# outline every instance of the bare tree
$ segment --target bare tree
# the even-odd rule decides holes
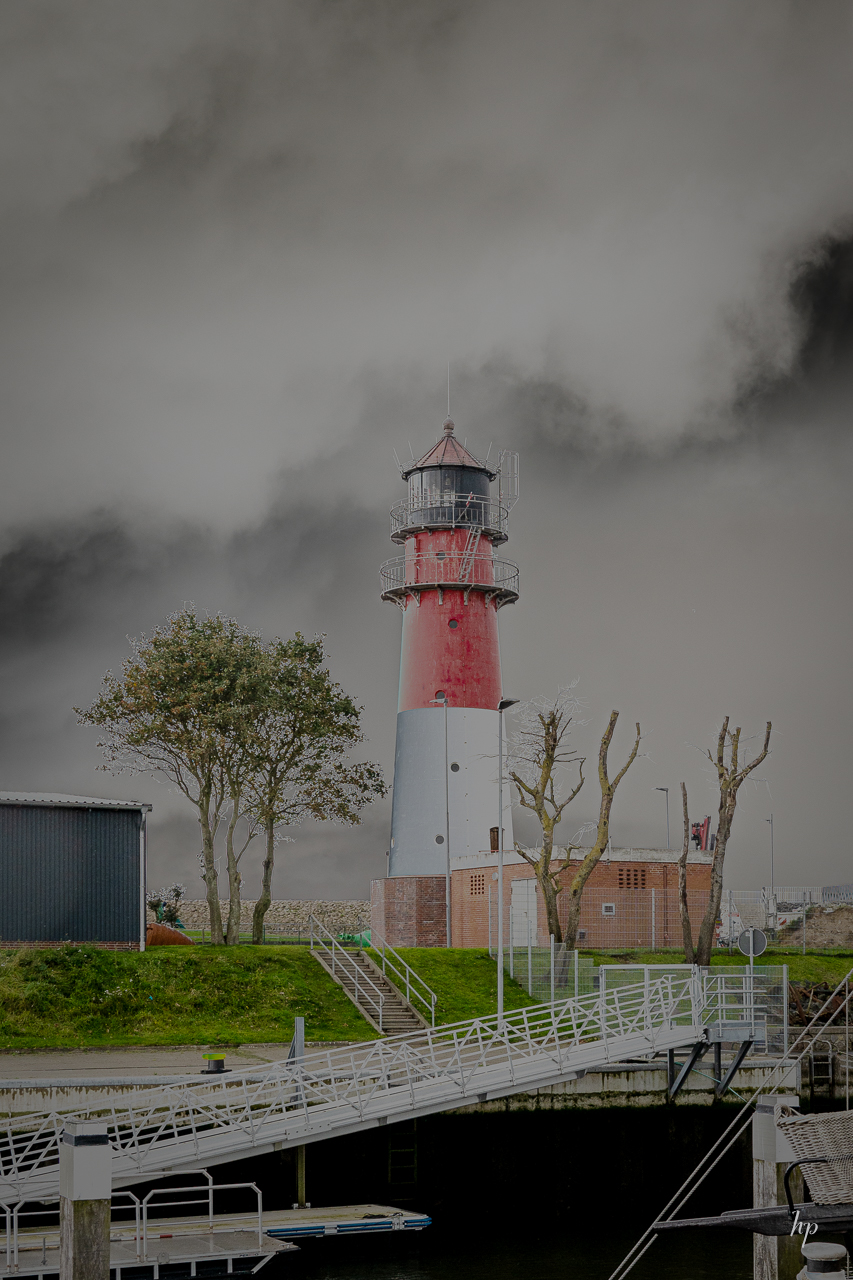
[[[767,721],[763,749],[749,763],[740,760],[740,746],[741,728],[737,727],[733,732],[729,730],[729,717],[726,716],[720,729],[715,753],[707,751],[708,758],[716,769],[720,794],[718,822],[711,873],[711,882],[708,905],[700,928],[694,961],[701,965],[709,965],[717,920],[719,916],[722,893],[724,861],[737,801],[738,792],[742,783],[768,756],[772,723]]]
[[[689,848],[690,830],[686,784],[682,781],[681,786],[683,809],[683,845],[678,864],[678,891],[683,940],[685,953],[685,963],[694,964],[694,952],[691,923],[689,915],[687,896],[687,863]]]
[[[637,755],[641,738],[640,725],[636,723],[636,734],[634,744],[626,763],[611,781],[608,771],[608,755],[619,713],[613,710],[601,741],[599,752],[598,771],[601,794],[600,808],[594,844],[584,857],[569,885],[569,901],[565,937],[566,947],[574,950],[578,930],[582,896],[585,885],[608,845],[610,816],[615,792]]]
[[[554,835],[565,809],[576,797],[584,784],[583,769],[584,760],[565,741],[579,705],[572,692],[573,685],[561,690],[553,702],[540,698],[523,705],[516,716],[510,760],[516,767],[510,770],[510,777],[515,784],[520,804],[535,813],[542,831],[542,848],[537,850],[526,849],[516,842],[515,849],[533,869],[545,903],[548,930],[558,944],[563,941],[558,911],[558,897],[564,887],[561,876],[568,866],[572,843],[558,852],[563,855],[555,862]],[[562,791],[560,774],[576,764],[578,768],[578,783],[560,798]]]

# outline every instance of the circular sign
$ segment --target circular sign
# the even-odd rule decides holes
[[[751,928],[743,931],[739,936],[737,942],[738,949],[745,955],[760,956],[767,949],[767,936],[763,931],[757,928]]]

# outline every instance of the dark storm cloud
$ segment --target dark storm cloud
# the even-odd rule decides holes
[[[391,450],[422,452],[441,426],[445,361],[452,359],[453,414],[474,452],[517,446],[522,455],[522,492],[507,553],[522,562],[522,603],[501,620],[506,683],[516,696],[537,695],[580,673],[594,723],[615,706],[650,730],[651,756],[621,794],[622,840],[659,839],[657,782],[687,778],[697,807],[711,806],[708,780],[687,742],[704,742],[726,712],[753,728],[781,716],[774,763],[777,851],[792,881],[812,878],[804,855],[819,847],[824,877],[844,879],[840,816],[822,797],[843,792],[850,707],[844,639],[851,625],[845,583],[850,550],[847,367],[851,321],[850,13],[846,4],[659,0],[516,4],[193,0],[136,5],[10,0],[0,10],[0,171],[0,345],[3,738],[0,762],[8,786],[148,796],[155,801],[154,878],[193,874],[194,825],[179,801],[151,782],[96,776],[94,738],[76,726],[70,706],[87,701],[137,636],[189,600],[271,634],[326,632],[333,673],[364,706],[370,752],[392,766],[399,614],[378,600],[377,565],[391,554],[384,511],[401,493]],[[347,896],[383,868],[386,811],[378,807],[360,831],[306,831],[288,853],[298,888]],[[758,877],[768,796],[755,793],[740,826],[742,884]]]

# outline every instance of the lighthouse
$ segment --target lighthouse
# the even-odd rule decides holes
[[[391,509],[391,538],[404,553],[381,566],[382,598],[396,603],[402,611],[402,636],[389,867],[388,877],[450,877],[451,862],[489,849],[490,830],[498,826],[498,706],[502,698],[498,610],[519,597],[518,567],[495,553],[507,540],[508,517],[518,492],[517,454],[504,450],[495,469],[474,457],[456,437],[453,420],[446,419],[441,439],[419,460],[401,469],[409,494]],[[512,833],[509,787],[503,787],[504,842],[511,847]]]

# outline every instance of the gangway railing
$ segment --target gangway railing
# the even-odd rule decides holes
[[[143,1264],[158,1260],[148,1251],[153,1244],[158,1249],[164,1222],[176,1235],[202,1231],[208,1234],[223,1232],[237,1224],[244,1232],[252,1222],[257,1233],[257,1249],[262,1250],[265,1243],[262,1191],[255,1182],[215,1183],[206,1170],[196,1171],[207,1180],[203,1183],[153,1188],[142,1198],[127,1189],[115,1191],[112,1197],[112,1215],[132,1213],[132,1220],[122,1220],[112,1217],[110,1231],[112,1239],[124,1239],[133,1245],[137,1263]],[[42,1262],[47,1263],[47,1251],[55,1251],[60,1247],[59,1195],[46,1197],[38,1202],[27,1200],[0,1204],[6,1226],[0,1229],[0,1256],[5,1255],[5,1272],[13,1274],[21,1269],[32,1270],[30,1258],[22,1259],[21,1254],[42,1254]],[[224,1191],[233,1192],[241,1190],[254,1193],[256,1203],[253,1212],[215,1212],[214,1195]],[[157,1218],[151,1235],[152,1219],[164,1209],[178,1209],[204,1205],[204,1212],[188,1216]],[[37,1219],[37,1223],[28,1226],[26,1219]]]
[[[402,993],[404,989],[407,1002],[414,1007],[416,1001],[433,1028],[435,1023],[436,994],[387,941],[371,927],[370,948],[376,952],[379,958],[378,965],[386,976],[391,973],[394,983]]]
[[[333,978],[345,978],[354,984],[355,1002],[368,1010],[380,1030],[382,1029],[385,997],[382,991],[353,959],[351,955],[325,926],[312,915],[309,920],[310,930],[310,949],[320,951],[325,957]]]
[[[58,1186],[58,1140],[68,1119],[96,1117],[107,1125],[113,1148],[114,1187],[281,1149],[559,1083],[611,1063],[692,1045],[703,1037],[701,978],[676,980],[671,977],[494,1016],[311,1054],[264,1068],[165,1086],[148,1102],[117,1095],[82,1113],[52,1111],[7,1118],[0,1133],[0,1200],[55,1196]]]

